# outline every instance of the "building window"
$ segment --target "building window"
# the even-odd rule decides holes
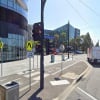
[[[14,0],[8,0],[8,6],[13,8],[14,6]]]

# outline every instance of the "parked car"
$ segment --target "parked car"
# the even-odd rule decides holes
[[[78,54],[83,54],[83,51],[81,50],[76,50],[75,53]]]

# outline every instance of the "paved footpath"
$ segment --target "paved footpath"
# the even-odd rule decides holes
[[[7,76],[9,75],[18,73],[24,71],[29,70],[29,62],[30,64],[29,59],[28,57],[27,59],[15,61],[10,62],[2,63],[2,67],[0,64],[0,76]],[[55,59],[53,63],[51,63],[51,55],[46,55],[48,56],[44,56],[44,66],[46,67],[50,65],[55,65],[53,64],[61,63],[62,60],[61,55],[55,55]],[[31,69],[39,69],[40,67],[40,56],[38,55],[34,55],[33,59],[32,57],[31,60]],[[73,55],[70,55],[70,59],[72,56]],[[65,59],[66,57],[68,55],[65,55]],[[2,75],[1,74],[2,71]]]
[[[50,75],[49,76],[45,78],[44,85],[44,89],[41,90],[39,89],[40,85],[38,82],[37,84],[32,86],[30,91],[28,91],[25,95],[20,98],[20,100],[65,100],[70,92],[71,92],[73,86],[79,81],[83,78],[84,78],[87,73],[91,70],[91,66],[86,62],[82,61],[78,61],[80,62],[77,62],[73,64],[66,68],[62,69],[64,71],[60,72],[55,72],[54,74]]]

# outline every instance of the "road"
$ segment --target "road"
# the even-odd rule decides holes
[[[75,89],[69,96],[66,100],[100,100],[100,65],[99,64],[97,65],[92,65],[93,67],[91,73],[85,80],[81,80],[79,84],[77,85]]]

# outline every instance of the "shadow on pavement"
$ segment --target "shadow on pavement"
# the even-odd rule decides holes
[[[39,88],[28,100],[42,100],[42,98],[36,96],[43,90]]]

